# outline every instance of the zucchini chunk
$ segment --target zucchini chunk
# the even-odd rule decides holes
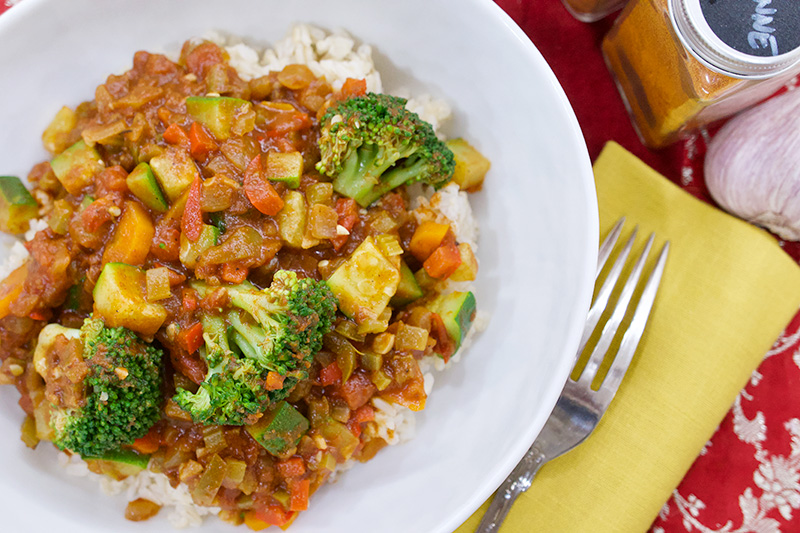
[[[101,457],[83,457],[87,462],[90,470],[94,472],[106,475],[118,481],[137,474],[147,468],[151,456],[146,454],[141,454],[133,450],[124,448],[106,454]]]
[[[129,189],[139,200],[152,210],[159,212],[168,212],[169,206],[159,185],[148,163],[143,162],[138,164],[126,178],[126,182]]]
[[[79,196],[82,190],[92,183],[94,175],[105,167],[104,163],[96,149],[87,145],[84,141],[80,140],[52,159],[50,163],[56,177],[69,194]]]
[[[288,188],[295,189],[299,187],[304,167],[303,155],[299,152],[289,152],[285,153],[275,152],[269,152],[266,159],[265,174],[266,178],[272,181],[279,181],[285,183]]]
[[[0,230],[14,234],[23,234],[29,229],[29,222],[38,215],[39,205],[18,177],[6,176],[0,176]]]
[[[143,269],[122,263],[109,263],[104,266],[93,291],[95,313],[101,317],[109,327],[124,327],[148,337],[152,337],[159,329],[167,317],[167,311],[162,305],[146,301],[146,273]]]
[[[191,242],[182,232],[180,238],[180,260],[183,265],[189,268],[195,268],[201,254],[210,248],[218,244],[220,233],[220,229],[212,225],[203,224],[200,236],[195,242]]]
[[[396,293],[391,299],[390,303],[393,307],[398,308],[403,307],[416,300],[422,297],[424,293],[417,280],[414,274],[405,262],[401,260],[400,273],[400,279]]]
[[[170,202],[175,202],[187,190],[200,174],[188,151],[182,148],[170,146],[164,153],[154,157],[150,161],[150,167]]]
[[[185,101],[188,114],[196,121],[206,126],[219,141],[228,139],[231,135],[233,126],[239,117],[252,110],[252,104],[248,101],[233,97],[189,96]]]
[[[282,401],[269,411],[254,425],[246,426],[246,429],[255,440],[271,454],[278,457],[282,456],[298,445],[301,438],[308,430],[310,426],[309,421],[289,403]]]
[[[436,298],[427,306],[430,311],[438,313],[441,317],[449,336],[455,343],[457,351],[460,347],[462,342],[474,321],[476,312],[476,300],[473,292],[455,292],[447,294],[440,295]]]
[[[391,298],[396,294],[401,277],[399,269],[382,254],[375,244],[374,240],[371,236],[366,238],[346,261],[336,269],[327,281],[328,285],[338,300],[340,309],[343,313],[360,324],[378,318],[386,308]]]
[[[458,138],[449,140],[445,143],[452,152],[455,160],[455,168],[452,180],[459,185],[460,190],[466,190],[470,191],[479,190],[491,165],[489,160],[479,152],[465,140],[461,138]]]

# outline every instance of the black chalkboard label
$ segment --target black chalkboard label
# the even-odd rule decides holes
[[[784,54],[800,47],[800,0],[699,0],[703,15],[714,33],[725,43],[740,52],[755,56],[774,56]]]

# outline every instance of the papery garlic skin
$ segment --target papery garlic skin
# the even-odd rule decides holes
[[[754,224],[764,227],[784,239],[792,241],[800,241],[800,90],[795,89],[765,102],[731,119],[710,142],[704,169],[706,184],[714,200],[726,211]]]

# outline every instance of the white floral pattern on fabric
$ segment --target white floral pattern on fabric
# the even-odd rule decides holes
[[[738,505],[741,516],[740,520],[729,517],[723,525],[706,516],[707,504],[694,493],[683,496],[680,487],[674,491],[672,497],[658,515],[657,525],[651,528],[651,533],[663,533],[676,530],[677,521],[669,516],[674,508],[678,511],[681,525],[685,531],[704,533],[789,533],[797,529],[789,523],[800,506],[800,419],[793,418],[783,423],[783,433],[775,426],[770,433],[770,448],[766,447],[768,428],[768,419],[764,412],[757,410],[748,418],[745,408],[760,394],[767,394],[768,381],[762,381],[763,374],[756,369],[752,375],[747,387],[737,396],[730,414],[732,430],[738,442],[752,449],[752,456],[757,465],[752,474],[752,479],[738,496]],[[765,361],[771,358],[791,358],[796,370],[800,370],[800,326],[792,332],[785,331],[765,357]],[[782,455],[772,450],[785,449],[788,443],[790,451],[788,455]],[[775,434],[784,444],[779,446]],[[673,526],[665,529],[666,522]],[[785,529],[782,521],[787,522]]]

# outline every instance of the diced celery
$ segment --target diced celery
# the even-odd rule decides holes
[[[192,492],[192,496],[195,503],[205,506],[211,506],[226,476],[227,466],[225,462],[215,453],[206,466],[198,481]]]

